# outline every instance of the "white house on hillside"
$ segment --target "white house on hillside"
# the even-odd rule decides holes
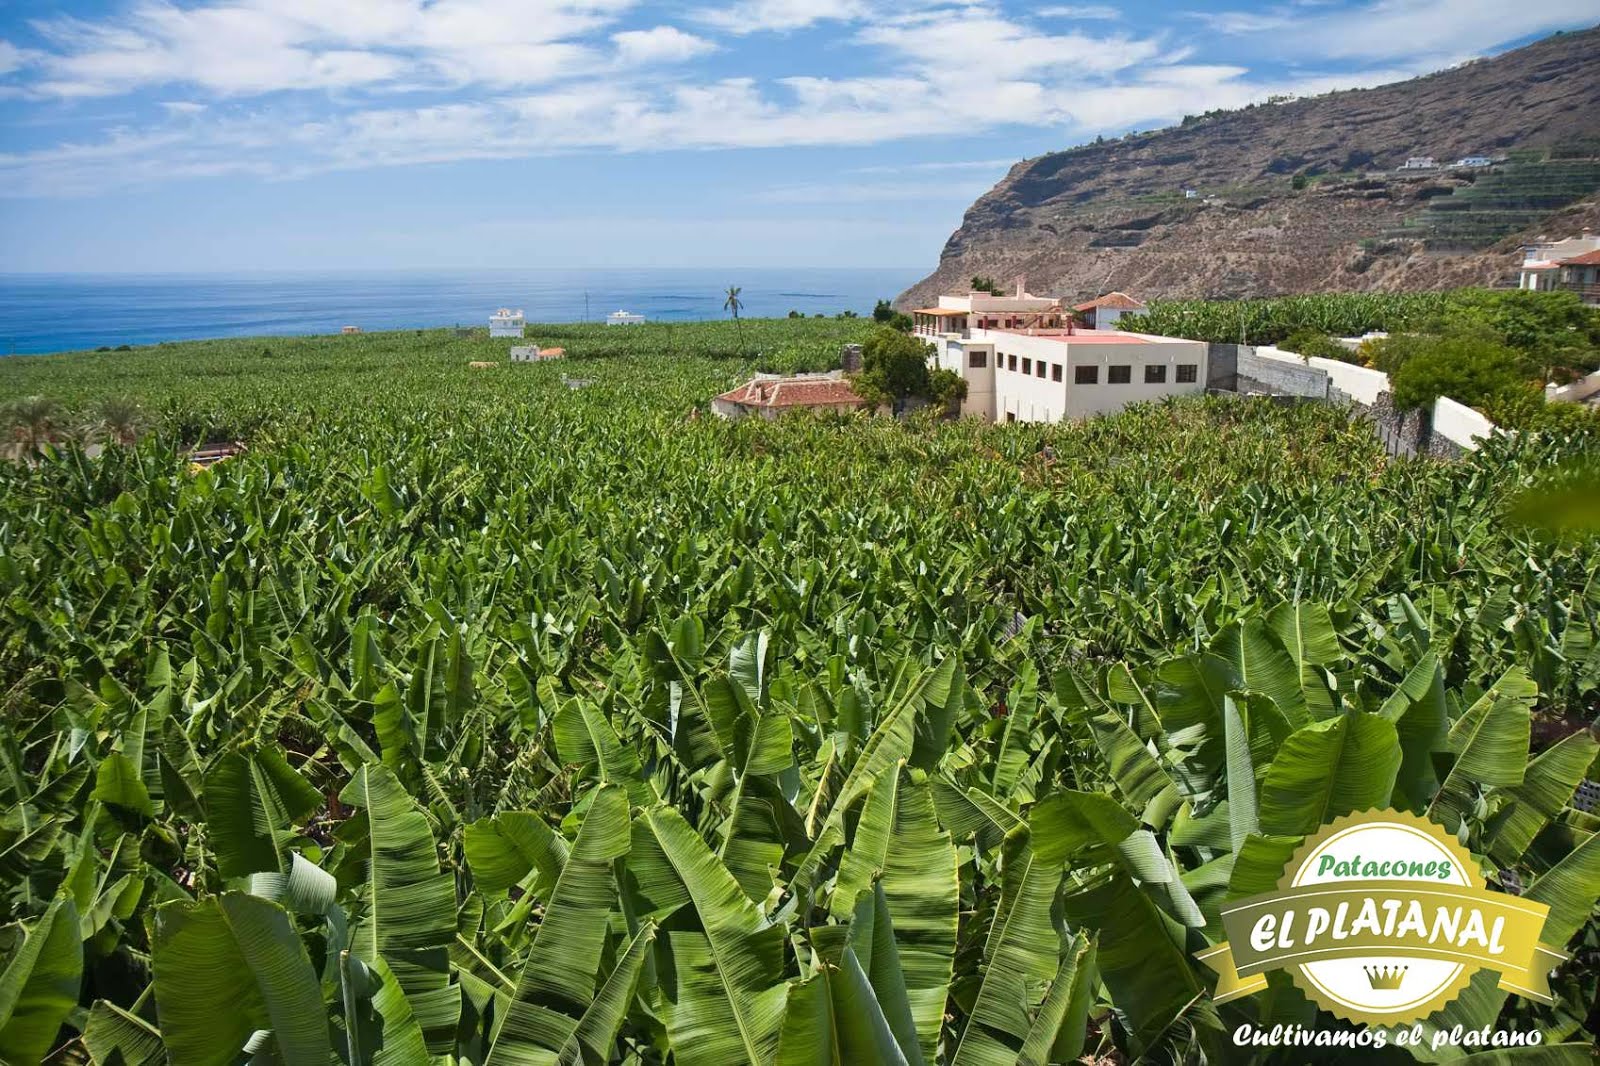
[[[1600,250],[1600,237],[1586,232],[1580,236],[1552,242],[1546,242],[1524,247],[1524,260],[1520,269],[1519,288],[1532,291],[1550,291],[1558,288],[1559,273],[1564,261],[1581,257]]]
[[[1060,421],[1116,411],[1131,403],[1204,392],[1207,373],[1207,346],[1203,342],[1116,331],[1079,328],[1058,301],[1025,293],[1019,285],[1016,295],[999,297],[982,293],[940,298],[938,306],[913,311],[914,332],[930,346],[937,366],[961,374],[969,389],[961,413],[997,421]]]
[[[525,328],[525,319],[523,311],[501,308],[491,315],[489,321],[489,333],[491,337],[502,337],[523,338]]]
[[[645,323],[646,319],[644,315],[630,312],[620,309],[609,314],[606,319],[606,325],[613,326],[641,325]]]

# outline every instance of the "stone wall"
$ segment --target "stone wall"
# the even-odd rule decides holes
[[[1475,447],[1475,439],[1491,434],[1495,428],[1478,414],[1447,399],[1440,399],[1431,410],[1396,411],[1385,378],[1373,371],[1337,365],[1331,368],[1342,374],[1337,385],[1324,360],[1307,360],[1271,349],[1228,344],[1209,345],[1208,390],[1270,396],[1281,402],[1318,401],[1347,407],[1353,416],[1368,422],[1390,456],[1456,458]],[[1360,392],[1359,396],[1339,386],[1343,383]],[[1434,425],[1440,417],[1447,425]]]

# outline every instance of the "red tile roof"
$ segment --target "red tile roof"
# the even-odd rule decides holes
[[[1562,266],[1577,266],[1600,265],[1600,250],[1596,250],[1574,257],[1560,260],[1557,265]]]
[[[865,403],[851,386],[849,381],[842,378],[782,378],[778,379],[754,379],[716,398],[722,400],[748,406],[771,408],[813,406],[856,405]]]
[[[1115,291],[1083,304],[1076,305],[1074,309],[1078,311],[1086,311],[1102,307],[1110,309],[1123,310],[1139,310],[1144,308],[1145,304],[1119,291]]]

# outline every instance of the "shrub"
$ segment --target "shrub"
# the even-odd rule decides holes
[[[1359,362],[1356,353],[1325,333],[1310,329],[1301,329],[1294,332],[1279,345],[1282,349],[1304,356],[1324,358],[1353,363]]]
[[[1509,416],[1526,408],[1516,391],[1528,388],[1521,355],[1503,345],[1472,336],[1414,336],[1405,338],[1391,338],[1381,346],[1385,357],[1377,364],[1389,374],[1395,407],[1403,409],[1429,406],[1441,395],[1482,410],[1492,418],[1491,407]]]

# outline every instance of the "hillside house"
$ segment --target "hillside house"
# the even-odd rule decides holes
[[[914,332],[930,346],[936,366],[956,372],[967,382],[968,392],[960,413],[995,421],[1060,421],[1116,411],[1130,403],[1204,392],[1207,375],[1206,343],[1119,331],[1080,328],[1058,301],[1029,295],[1019,288],[1013,297],[994,297],[976,292],[964,297],[941,297],[938,306],[913,311]]]
[[[1074,309],[1091,329],[1109,330],[1116,328],[1116,323],[1125,314],[1143,312],[1146,308],[1145,304],[1119,291],[1114,291],[1088,302],[1076,305]]]
[[[714,414],[731,419],[753,416],[771,419],[790,411],[801,410],[847,412],[863,409],[866,405],[840,371],[821,374],[803,374],[790,376],[759,374],[744,384],[714,398],[711,405]]]
[[[489,334],[491,338],[523,338],[525,329],[525,319],[523,311],[501,308],[491,315],[489,321]]]
[[[1414,156],[1408,158],[1404,164],[1397,169],[1404,171],[1417,170],[1432,170],[1438,168],[1438,164],[1433,156]]]
[[[1524,260],[1520,269],[1519,288],[1531,291],[1550,291],[1557,288],[1563,263],[1600,250],[1600,237],[1586,232],[1580,236],[1552,242],[1546,242],[1524,247]]]
[[[1584,303],[1593,306],[1600,306],[1600,249],[1557,261],[1555,288],[1559,291],[1569,291],[1577,293]]]
[[[620,326],[643,325],[646,321],[646,316],[619,309],[609,314],[606,319],[606,326]]]
[[[1473,155],[1460,158],[1453,165],[1458,168],[1471,169],[1489,167],[1494,162],[1489,157],[1480,155]]]

